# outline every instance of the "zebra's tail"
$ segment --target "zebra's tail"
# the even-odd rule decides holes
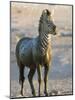
[[[22,38],[26,36],[23,34],[16,34],[15,39],[16,37],[16,42],[17,42]]]
[[[20,39],[20,37],[16,35],[16,41],[17,43]]]

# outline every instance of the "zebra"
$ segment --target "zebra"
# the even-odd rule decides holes
[[[23,86],[25,78],[24,75],[24,68],[27,67],[30,69],[28,76],[28,78],[30,85],[32,93],[33,96],[37,96],[36,95],[33,83],[33,77],[35,73],[36,69],[37,70],[38,78],[39,87],[38,88],[38,94],[40,97],[41,81],[41,69],[44,65],[44,92],[45,96],[48,96],[48,92],[47,87],[48,89],[47,85],[48,77],[49,68],[51,64],[52,53],[51,42],[51,37],[52,33],[54,35],[58,34],[56,32],[56,26],[52,20],[51,16],[51,12],[47,9],[44,9],[42,12],[39,22],[39,28],[38,26],[39,35],[37,37],[33,38],[25,37],[19,40],[19,41],[16,46],[16,56],[17,62],[19,69],[19,82],[21,85],[21,90],[20,92],[22,96],[23,94]]]

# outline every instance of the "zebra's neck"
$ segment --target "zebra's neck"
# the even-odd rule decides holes
[[[40,52],[42,56],[45,55],[47,50],[50,45],[51,41],[51,35],[46,33],[42,33],[40,36],[40,45],[39,46]]]

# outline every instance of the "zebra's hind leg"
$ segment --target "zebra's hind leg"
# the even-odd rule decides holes
[[[20,92],[23,97],[23,90],[24,78],[25,80],[24,75],[24,66],[22,64],[19,68],[19,82],[21,85],[21,91]]]
[[[32,91],[32,95],[35,96],[36,96],[35,90],[33,85],[33,81],[32,80],[36,69],[34,68],[30,68],[30,73],[29,71],[28,77],[30,85]]]

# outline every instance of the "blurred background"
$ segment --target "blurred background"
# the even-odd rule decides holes
[[[56,26],[57,26],[58,34],[60,34],[56,36],[52,36],[52,64],[50,68],[49,75],[49,79],[56,80],[61,80],[66,79],[71,81],[71,82],[70,86],[72,90],[72,33],[72,6],[68,5],[60,5],[54,4],[56,5],[46,4],[38,4],[32,3],[34,4],[29,3],[25,3],[11,2],[11,22],[10,20],[11,26],[11,34],[10,32],[11,44],[10,42],[11,47],[10,56],[11,54],[10,71],[10,79],[13,80],[18,80],[19,76],[17,62],[16,64],[15,49],[16,45],[19,38],[26,37],[34,37],[38,36],[38,28],[39,20],[43,10],[45,9],[49,9],[50,12],[51,10],[52,17]],[[28,75],[29,69],[26,68],[25,72],[26,80]],[[37,73],[34,77],[34,79],[37,79]],[[43,75],[43,70],[42,73]]]

